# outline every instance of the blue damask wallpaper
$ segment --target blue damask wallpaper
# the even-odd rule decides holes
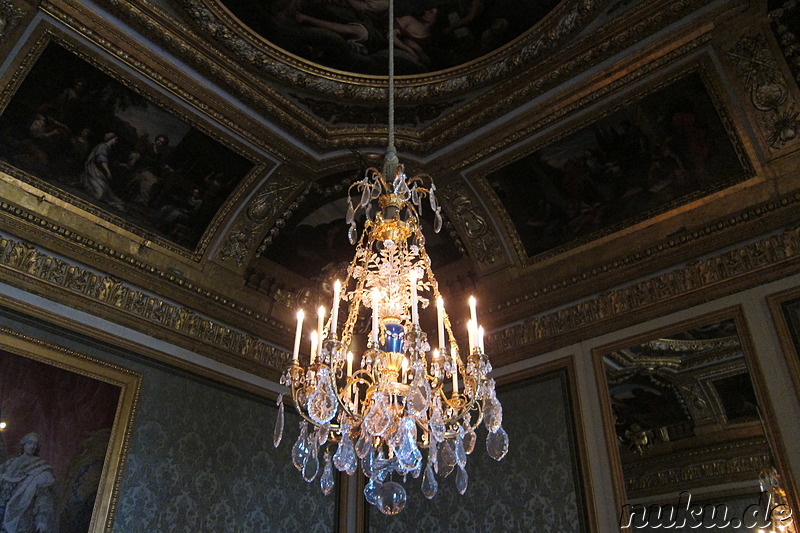
[[[318,483],[306,484],[293,466],[290,457],[292,443],[297,434],[297,418],[287,409],[285,440],[277,450],[273,447],[273,430],[277,414],[274,401],[263,399],[99,343],[0,308],[0,321],[14,330],[142,373],[144,378],[126,466],[124,470],[113,528],[114,533],[208,533],[281,532],[326,533],[334,531],[335,492],[328,497],[322,496]]]
[[[431,500],[426,500],[421,491],[419,479],[407,481],[408,501],[406,509],[394,517],[387,517],[368,504],[368,530],[375,533],[396,533],[421,530],[427,533],[452,532],[491,533],[505,531],[556,533],[578,533],[586,530],[586,521],[579,484],[571,410],[569,404],[565,371],[558,371],[502,390],[497,394],[503,406],[503,426],[509,436],[510,443],[508,455],[499,463],[489,457],[485,449],[485,430],[480,431],[475,449],[468,459],[467,468],[470,483],[463,497],[455,489],[455,472],[439,482],[438,494]]]

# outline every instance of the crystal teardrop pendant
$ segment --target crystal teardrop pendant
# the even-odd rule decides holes
[[[301,472],[303,479],[307,482],[311,482],[316,476],[319,469],[318,450],[316,446],[309,446],[309,452],[304,459]]]
[[[407,416],[402,419],[392,441],[395,455],[398,460],[403,473],[408,473],[418,468],[422,460],[422,455],[416,444],[416,424],[411,417]]]
[[[354,222],[351,222],[351,223],[348,230],[348,239],[351,245],[355,245],[356,244],[357,236],[357,230],[356,226]]]
[[[466,491],[468,483],[468,476],[465,468],[459,465],[458,471],[456,477],[456,487],[459,493],[463,495]]]
[[[439,233],[441,231],[443,223],[442,220],[441,214],[441,210],[442,209],[438,208],[435,212],[434,226],[433,228],[435,233]]]
[[[329,495],[332,491],[334,487],[334,483],[332,463],[330,454],[326,449],[324,456],[325,465],[323,469],[323,473],[320,479],[320,487],[324,495]]]
[[[409,414],[416,418],[420,418],[426,412],[430,402],[431,390],[430,386],[425,376],[424,362],[418,360],[413,363],[412,367],[414,370],[414,377],[412,381],[410,391],[406,399],[406,409]]]
[[[369,453],[372,448],[372,443],[370,437],[363,428],[361,434],[357,440],[355,449],[358,457],[364,459]]]
[[[351,476],[356,471],[357,465],[356,452],[351,439],[346,429],[343,429],[343,435],[333,459],[335,467],[340,471],[344,472]]]
[[[428,499],[432,499],[436,494],[438,490],[438,483],[435,477],[432,464],[429,460],[424,472],[421,487],[424,496]]]
[[[456,461],[456,464],[463,468],[466,466],[467,460],[467,456],[464,445],[463,440],[463,433],[464,435],[463,428],[459,430],[459,432],[455,439],[454,444],[454,453]]]
[[[495,432],[500,426],[502,422],[502,408],[500,404],[492,394],[492,397],[486,401],[486,404],[484,410],[484,424],[489,432]]]
[[[284,395],[280,394],[277,400],[278,408],[278,412],[275,426],[273,434],[273,442],[275,449],[279,446],[282,439],[283,434],[284,422],[284,413],[283,396]]]
[[[302,471],[305,458],[308,454],[307,439],[308,433],[306,421],[302,421],[299,423],[300,429],[300,434],[292,449],[292,460],[295,467],[300,471]]]
[[[372,436],[382,436],[389,427],[391,423],[391,419],[386,410],[385,400],[382,394],[375,394],[376,397],[370,410],[364,420],[363,424]]]
[[[508,436],[504,429],[501,427],[495,432],[491,432],[487,435],[486,446],[488,454],[495,460],[500,461],[507,454],[509,442]]]
[[[440,450],[439,451],[442,460],[447,464],[451,466],[457,464],[457,460],[456,455],[454,441],[450,439],[448,439],[443,442]]]
[[[316,387],[308,399],[307,409],[309,417],[316,422],[323,425],[329,422],[335,416],[337,409],[337,398],[331,384],[330,369],[327,367],[323,367],[318,371]]]
[[[346,224],[351,224],[354,220],[354,210],[350,196],[348,195],[347,201],[348,207],[345,220]]]
[[[376,500],[375,504],[382,513],[386,515],[396,515],[405,508],[407,496],[406,492],[402,485],[394,481],[390,481],[382,484],[376,493]]]
[[[473,428],[469,428],[464,435],[463,442],[465,453],[468,455],[472,453],[476,444],[477,436]]]

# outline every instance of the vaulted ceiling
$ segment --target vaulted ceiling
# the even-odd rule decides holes
[[[31,27],[5,70],[4,110],[0,123],[11,140],[0,154],[14,208],[37,214],[19,234],[161,296],[281,347],[288,346],[293,310],[323,297],[328,279],[350,258],[343,209],[347,187],[370,166],[379,166],[387,143],[386,6],[381,1],[109,0],[57,0],[21,9],[19,28]],[[768,179],[778,151],[793,145],[794,136],[776,140],[774,125],[758,126],[760,111],[776,112],[797,93],[767,20],[766,2],[690,0],[569,0],[525,3],[498,0],[398,2],[395,10],[402,38],[423,52],[397,51],[396,130],[398,151],[408,174],[425,173],[434,178],[446,218],[442,233],[430,236],[429,250],[444,291],[457,299],[476,291],[493,327],[500,327],[785,224],[794,216],[782,211],[748,225],[723,222],[782,195]],[[79,182],[80,165],[41,168],[37,153],[25,151],[24,121],[50,104],[78,76],[85,81],[87,98],[67,125],[71,131],[87,127],[94,146],[111,127],[120,138],[115,156],[126,185],[116,189],[124,209],[92,196]],[[171,171],[149,184],[124,159],[170,126]],[[747,84],[763,49],[771,53],[772,82],[753,97]],[[242,363],[218,346],[208,354],[255,372],[274,376],[278,360]],[[97,110],[100,102],[112,102],[105,116]],[[752,36],[741,30],[743,21],[752,21]],[[196,204],[180,204],[196,189]],[[503,362],[523,356],[511,350]]]

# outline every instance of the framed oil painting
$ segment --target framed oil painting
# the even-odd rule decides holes
[[[35,531],[69,533],[97,533],[110,530],[113,518],[114,501],[123,467],[141,381],[139,374],[21,335],[0,326],[0,427],[0,520],[4,531]]]
[[[508,213],[508,229],[518,242],[518,249],[528,258],[547,257],[652,217],[748,178],[752,172],[746,169],[736,148],[740,145],[724,125],[727,121],[717,108],[699,72],[691,72],[643,95],[611,106],[604,106],[610,112],[587,123],[583,122],[561,136],[515,162],[490,172],[486,177],[488,184]]]
[[[768,296],[768,302],[775,327],[777,331],[789,370],[797,391],[800,393],[800,287]]]
[[[81,51],[77,46],[53,38],[37,49],[41,53],[28,61],[29,69],[13,79],[0,97],[0,169],[137,233],[143,233],[155,242],[167,243],[191,251],[197,248],[218,211],[232,192],[256,167],[255,163],[216,133],[189,122],[190,115],[179,114],[178,107],[167,110],[161,101],[138,85],[133,90],[130,77]]]

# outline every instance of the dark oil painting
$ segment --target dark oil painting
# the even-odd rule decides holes
[[[302,58],[334,69],[362,74],[386,75],[388,60],[388,0],[267,0],[260,2],[241,0],[224,0],[224,4],[239,20],[274,44]],[[396,0],[395,5],[395,72],[400,75],[417,74],[442,70],[463,64],[489,53],[514,39],[536,24],[558,4],[558,0],[527,1],[499,0]]]
[[[488,175],[486,179],[506,209],[528,257],[570,247],[660,213],[746,178],[746,173],[715,107],[699,75],[695,73],[624,107]]]
[[[63,533],[85,533],[89,528],[121,392],[120,387],[55,366],[0,350],[0,418],[7,425],[0,433],[0,469],[2,473],[2,490],[0,494],[0,520],[9,531],[59,531]]]
[[[143,229],[191,250],[195,249],[219,207],[254,166],[252,162],[151,102],[52,41],[46,47],[14,94],[0,116],[0,161],[22,170],[56,188],[83,199]]]

